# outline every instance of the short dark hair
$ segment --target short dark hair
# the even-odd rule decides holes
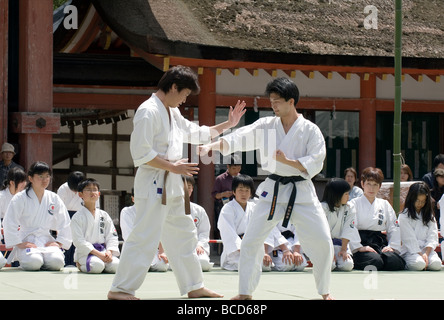
[[[232,185],[232,189],[233,193],[239,186],[240,185],[242,185],[246,187],[249,187],[251,191],[251,195],[253,196],[255,191],[253,179],[248,175],[242,174],[236,175],[238,176],[233,177]]]
[[[382,170],[378,168],[370,167],[368,167],[364,169],[361,175],[361,181],[364,182],[367,180],[372,180],[379,184],[381,186],[382,183],[384,179],[384,176]]]
[[[78,189],[78,185],[81,181],[85,179],[85,177],[83,173],[79,171],[75,171],[70,173],[67,180],[68,186],[72,191],[77,191]]]
[[[179,65],[169,69],[168,71],[164,73],[158,84],[158,88],[167,94],[175,83],[176,84],[179,92],[185,89],[190,89],[192,94],[196,95],[200,92],[200,88],[197,75],[191,68]]]
[[[271,93],[277,94],[282,98],[283,98],[287,101],[292,98],[294,99],[294,105],[296,106],[299,100],[299,90],[297,86],[294,82],[289,79],[284,77],[280,77],[268,83],[266,89],[265,94],[269,97]]]
[[[79,192],[83,192],[84,188],[88,186],[88,185],[92,185],[97,187],[100,192],[100,186],[99,182],[95,179],[91,178],[87,178],[79,183],[77,191]]]
[[[344,179],[340,178],[332,178],[326,185],[324,191],[322,201],[328,204],[330,211],[334,211],[335,207],[340,203],[342,197],[345,192],[349,192],[351,188],[349,184]]]
[[[182,179],[188,184],[189,182],[193,187],[193,189],[195,185],[195,181],[194,176],[188,176],[182,175]]]

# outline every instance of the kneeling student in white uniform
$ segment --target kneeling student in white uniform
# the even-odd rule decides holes
[[[250,215],[255,205],[253,201],[249,201],[254,193],[254,184],[253,179],[249,176],[241,174],[233,178],[232,187],[234,198],[229,202],[223,206],[219,216],[217,226],[219,230],[223,244],[223,249],[220,260],[221,268],[232,271],[237,271],[239,261],[242,238],[246,230],[249,221]]]
[[[134,227],[134,221],[136,217],[136,207],[134,204],[131,206],[125,207],[121,210],[120,217],[120,226],[122,234],[122,237],[124,241],[128,239],[129,235]],[[151,263],[148,271],[157,272],[165,272],[169,270],[169,266],[168,259],[160,242],[159,241],[158,249],[156,254],[153,259]],[[134,192],[131,196],[132,203],[134,203]]]
[[[284,227],[281,220],[276,226],[280,233],[288,242],[288,247],[293,255],[294,267],[293,271],[303,271],[308,266],[308,262],[306,257],[302,249],[299,239],[297,235],[295,226],[291,223],[286,227]]]
[[[346,271],[350,271],[353,269],[354,265],[351,251],[348,244],[352,240],[356,242],[360,242],[360,237],[355,225],[356,215],[355,211],[348,202],[349,198],[349,192],[351,188],[348,182],[340,178],[332,178],[327,184],[325,188],[321,204],[326,215],[330,230],[335,252],[334,259],[332,263],[332,270]]]
[[[107,212],[96,207],[96,203],[100,196],[100,187],[98,182],[94,179],[87,179],[79,183],[78,188],[78,194],[83,200],[84,206],[73,215],[71,222],[71,229],[75,248],[74,257],[74,261],[81,272],[90,273],[115,273],[119,262],[118,256],[120,255],[118,237],[115,227],[111,218]]]
[[[211,228],[209,219],[207,214],[204,208],[194,202],[190,202],[190,214],[193,219],[194,223],[196,227],[198,242],[196,247],[196,251],[203,271],[210,271],[215,263],[210,262],[210,251],[209,240],[210,228]],[[195,182],[194,177],[190,176],[183,176],[187,184],[190,199],[194,188]]]
[[[71,231],[69,226],[70,220],[67,210],[63,202],[57,194],[46,189],[51,181],[51,170],[47,163],[41,162],[33,163],[28,172],[28,178],[29,182],[25,190],[18,193],[12,198],[7,210],[3,221],[5,245],[13,250],[8,258],[8,263],[18,260],[22,269],[36,271],[40,269],[58,271],[64,267],[64,255],[62,249],[68,250],[72,242]],[[52,236],[51,231],[55,231],[56,236]]]
[[[265,254],[262,269],[262,271],[279,271],[283,272],[294,271],[303,271],[307,265],[307,262],[303,256],[297,251],[295,255],[293,253],[290,242],[283,236],[277,226],[272,231],[265,241],[264,248],[265,246]]]
[[[424,270],[441,271],[441,260],[435,250],[438,244],[438,235],[437,222],[434,216],[431,201],[430,189],[425,182],[418,182],[410,186],[404,205],[404,209],[400,214],[398,218],[401,234],[401,255],[406,262],[408,269],[418,271]]]

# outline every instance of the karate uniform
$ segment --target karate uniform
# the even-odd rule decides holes
[[[408,270],[422,271],[426,266],[424,259],[418,253],[424,254],[427,247],[433,248],[428,256],[429,262],[427,266],[427,270],[440,271],[442,265],[441,260],[435,250],[439,243],[438,240],[438,230],[436,221],[430,221],[424,226],[421,215],[422,214],[418,214],[418,218],[414,220],[408,217],[408,216],[405,210],[398,216],[401,235],[401,255],[406,262]]]
[[[0,191],[0,221],[3,219],[10,201],[11,200],[13,196],[10,192],[9,188],[8,187],[5,189]],[[7,261],[5,257],[0,252],[0,270],[5,265]],[[3,239],[3,234],[0,234],[0,243]],[[0,223],[1,227],[3,227],[2,223]]]
[[[322,206],[326,215],[329,225],[333,243],[335,252],[335,260],[332,264],[332,270],[336,269],[342,271],[351,271],[354,265],[351,257],[352,253],[348,245],[347,248],[347,253],[351,256],[344,261],[344,259],[338,255],[342,247],[342,239],[346,239],[355,242],[359,242],[360,240],[359,234],[356,228],[355,210],[351,209],[349,204],[342,205],[331,212],[327,202],[321,202]]]
[[[27,192],[24,190],[16,194],[12,199],[5,215],[3,222],[5,243],[7,247],[14,247],[13,251],[8,258],[8,262],[14,261],[18,260],[22,268],[26,270],[38,270],[41,268],[51,270],[60,270],[64,265],[64,255],[61,249],[53,246],[49,247],[45,247],[46,242],[56,241],[61,243],[63,249],[67,250],[71,246],[72,240],[69,215],[63,202],[57,194],[46,189],[40,203],[32,188]],[[33,242],[38,248],[19,249],[16,245],[23,242]],[[57,231],[57,237],[55,240],[50,233],[50,229]]]
[[[122,233],[122,239],[126,240],[134,227],[134,222],[136,215],[136,209],[135,205],[123,208],[120,215],[120,225]],[[158,257],[159,253],[158,249],[151,263],[148,271],[159,272],[165,272],[169,270],[169,264],[162,259]]]
[[[263,169],[280,176],[302,176],[305,180],[295,183],[297,187],[297,193],[294,203],[290,223],[294,224],[302,246],[313,263],[313,272],[318,291],[321,295],[329,293],[331,262],[333,258],[333,251],[328,224],[311,179],[321,171],[326,154],[325,140],[319,128],[300,114],[286,135],[280,117],[269,117],[261,118],[251,125],[245,126],[222,138],[229,144],[229,152],[259,150],[260,160]],[[276,224],[283,219],[293,187],[293,182],[286,185],[280,184],[275,213],[272,220],[268,220],[275,183],[271,178],[267,178],[258,188],[257,193],[259,199],[251,216],[242,244],[239,268],[240,279],[239,284],[239,294],[250,295],[256,289],[261,273],[261,262],[263,258],[263,245],[264,241]],[[299,160],[308,172],[302,172],[297,169],[277,161],[273,158],[274,152],[278,149],[282,150],[289,159]]]
[[[223,269],[234,271],[238,270],[239,259],[242,240],[255,204],[253,201],[248,201],[245,211],[239,203],[234,199],[233,199],[222,207],[217,224],[223,244],[223,249],[220,260],[220,264]]]
[[[351,207],[356,210],[357,227],[360,237],[360,243],[351,239],[349,246],[353,253],[353,257],[355,268],[361,270],[370,265],[375,267],[379,270],[403,270],[405,267],[405,262],[399,255],[401,248],[401,239],[400,230],[395,212],[388,201],[377,197],[371,204],[365,196],[361,196],[350,201]],[[356,252],[361,246],[371,246],[377,253],[369,252]],[[381,252],[385,246],[391,247],[396,252]],[[385,231],[386,235],[380,232]]]
[[[280,222],[271,232],[265,241],[265,242],[269,247],[269,251],[267,252],[272,258],[273,265],[270,269],[274,271],[286,272],[291,271],[303,271],[308,264],[305,257],[301,251],[303,261],[300,265],[296,265],[293,263],[282,262],[283,255],[283,251],[279,248],[281,245],[285,245],[287,249],[291,251],[293,245],[299,245],[299,243],[291,242],[281,234],[280,228],[278,228]]]
[[[204,208],[199,205],[195,203],[191,202],[190,205],[191,212],[191,216],[193,220],[196,227],[198,241],[197,246],[201,246],[205,253],[198,255],[201,266],[203,271],[210,271],[215,263],[210,262],[210,249],[209,242],[210,224],[208,216]]]
[[[119,262],[118,256],[120,255],[119,246],[118,235],[112,220],[108,213],[102,210],[97,208],[94,216],[86,207],[82,207],[82,209],[76,212],[72,218],[70,226],[72,231],[73,243],[75,247],[74,256],[74,261],[78,263],[82,272],[91,273],[102,273],[103,271],[107,273],[115,273]],[[112,252],[113,258],[111,262],[105,263],[99,258],[89,253],[94,249],[104,252],[108,250]]]
[[[203,276],[196,250],[197,239],[195,226],[190,215],[185,215],[184,204],[184,183],[181,176],[170,172],[165,182],[165,171],[152,167],[146,163],[158,156],[168,161],[175,162],[183,157],[183,143],[208,143],[212,140],[209,127],[199,126],[185,119],[177,108],[171,108],[167,110],[159,98],[154,94],[139,107],[133,119],[134,128],[130,140],[130,149],[134,164],[138,168],[134,184],[136,215],[134,223],[135,227],[123,245],[119,266],[110,290],[116,292],[123,292],[134,295],[136,290],[142,285],[151,262],[156,253],[159,242],[163,245],[182,295],[203,287]],[[165,187],[166,205],[160,204]]]

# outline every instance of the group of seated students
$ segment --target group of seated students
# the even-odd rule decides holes
[[[362,190],[358,190],[342,178],[333,178],[326,184],[321,203],[329,225],[334,249],[334,258],[331,265],[332,270],[348,271],[355,270],[426,270],[441,271],[441,259],[435,250],[439,245],[437,221],[434,214],[429,186],[424,182],[413,183],[409,188],[404,204],[404,209],[397,215],[388,201],[377,197],[384,178],[382,171],[378,168],[369,167],[363,170],[361,177]],[[233,178],[233,199],[222,207],[217,225],[223,242],[223,251],[221,257],[221,268],[228,270],[237,270],[241,250],[242,236],[246,231],[251,213],[255,203],[253,198],[254,188],[252,177],[240,174]],[[264,244],[263,271],[303,271],[309,259],[304,253],[294,228],[291,224],[285,229],[280,221],[269,235]],[[444,209],[444,196],[440,201],[440,207]],[[349,199],[351,194],[355,195],[353,199]]]
[[[5,246],[13,249],[8,258],[9,262],[17,261],[23,270],[61,270],[65,264],[64,251],[74,245],[74,261],[81,272],[92,273],[115,273],[119,262],[119,241],[117,231],[109,214],[99,208],[100,184],[95,179],[84,179],[83,174],[75,173],[68,178],[70,193],[69,198],[68,183],[59,188],[58,194],[47,190],[51,177],[51,168],[45,162],[36,162],[31,166],[27,175],[20,169],[11,169],[0,193],[0,206]],[[435,250],[439,244],[438,229],[429,188],[425,182],[412,183],[404,203],[404,209],[397,215],[388,201],[376,197],[384,179],[381,169],[370,167],[362,171],[361,180],[362,192],[356,192],[345,179],[333,178],[326,185],[321,203],[329,225],[335,254],[331,266],[332,270],[344,271],[373,269],[378,270],[441,270],[441,259]],[[223,269],[237,271],[243,235],[246,231],[255,202],[254,197],[255,191],[253,179],[249,175],[239,174],[233,178],[232,187],[233,199],[222,207],[217,223],[223,245],[220,264]],[[303,271],[310,259],[305,255],[292,223],[285,227],[279,222],[264,242],[263,271]],[[201,206],[191,202],[191,217],[195,223],[198,242],[196,249],[203,271],[210,271],[214,264],[210,259],[210,248],[209,244],[210,224],[207,214]],[[123,241],[127,238],[134,225],[135,205],[122,209],[120,220]],[[159,250],[151,265],[150,271],[165,271],[169,269],[167,257],[159,242]],[[194,188],[194,177],[185,177],[190,197]],[[6,264],[6,259],[0,255],[0,268]],[[444,196],[440,201],[440,207],[444,209]],[[354,194],[354,198],[350,200],[350,194]]]

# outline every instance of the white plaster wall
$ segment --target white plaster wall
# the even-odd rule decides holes
[[[316,71],[312,80],[299,71],[296,71],[296,76],[292,79],[297,85],[299,89],[301,97],[323,97],[360,98],[360,77],[352,73],[350,80],[346,80],[339,74],[335,72],[332,73],[332,79],[327,79],[320,73]],[[229,70],[223,69],[220,75],[216,75],[216,91],[218,94],[231,95],[263,96],[267,84],[274,79],[270,74],[260,68],[257,76],[253,76],[245,69],[241,68],[237,76],[233,75]],[[289,77],[287,74],[278,69],[277,77]]]
[[[402,99],[409,100],[444,100],[444,81],[436,82],[424,75],[421,82],[417,81],[408,75],[405,75],[404,80],[401,84],[401,91]],[[376,95],[378,99],[394,99],[395,95],[395,77],[392,75],[388,75],[386,81],[379,78],[376,79],[376,87],[377,93]]]

